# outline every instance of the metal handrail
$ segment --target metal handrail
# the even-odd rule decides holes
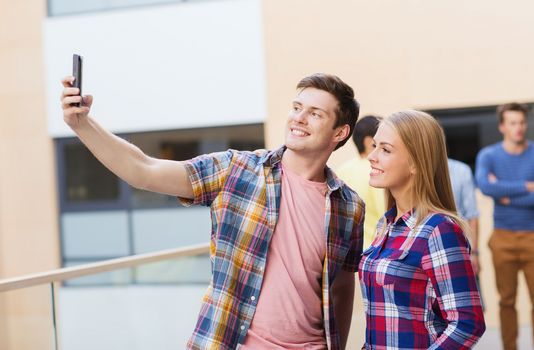
[[[194,245],[173,249],[163,250],[156,252],[147,253],[93,263],[64,268],[6,279],[0,279],[0,292],[2,292],[24,288],[61,281],[73,278],[100,273],[123,268],[133,267],[143,264],[175,258],[193,256],[209,253],[209,244],[201,244],[199,245]]]

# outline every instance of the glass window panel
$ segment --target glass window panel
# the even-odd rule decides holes
[[[63,246],[64,258],[68,259],[85,258],[107,258],[130,255],[130,248],[128,215],[128,211],[100,211],[98,212],[64,213],[61,218],[63,237]]]
[[[66,200],[72,202],[100,201],[105,200],[117,200],[119,196],[119,179],[98,161],[83,144],[77,143],[73,144],[68,144],[64,146],[65,167],[66,175]]]
[[[77,1],[69,0],[48,0],[48,15],[51,16],[89,12],[109,10],[132,7],[143,5],[154,5],[171,3],[182,2],[187,0],[75,0]]]
[[[137,254],[183,246],[208,242],[210,238],[211,227],[210,212],[209,208],[203,207],[193,207],[189,208],[167,208],[157,209],[135,210],[132,213],[132,223],[134,243],[134,253]]]

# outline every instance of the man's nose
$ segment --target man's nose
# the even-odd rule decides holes
[[[307,119],[307,113],[305,109],[298,111],[294,113],[293,118],[296,121],[300,123],[305,123]]]

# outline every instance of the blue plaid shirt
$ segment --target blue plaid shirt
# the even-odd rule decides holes
[[[460,227],[447,216],[439,213],[431,213],[417,225],[417,218],[412,212],[406,213],[396,220],[396,208],[394,207],[386,213],[377,226],[377,235],[371,246],[364,252],[360,264],[359,277],[366,313],[366,350],[397,349],[430,349],[434,350],[459,349],[471,349],[486,330],[479,293],[469,255],[469,245]]]
[[[194,332],[187,345],[187,349],[236,349],[244,341],[253,318],[262,283],[269,245],[277,220],[280,205],[281,179],[280,163],[285,147],[273,151],[238,152],[233,150],[200,156],[184,163],[193,187],[194,197],[193,201],[181,199],[184,204],[196,204],[210,206],[212,221],[211,244],[212,281],[203,299],[201,310]],[[322,298],[325,332],[328,349],[340,349],[339,331],[334,315],[334,308],[330,291],[339,268],[356,272],[362,252],[364,205],[360,198],[327,168],[326,172],[328,190],[326,199],[325,232],[326,251],[322,279]]]

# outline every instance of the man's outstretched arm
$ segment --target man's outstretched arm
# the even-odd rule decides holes
[[[84,96],[82,102],[82,97],[78,95],[79,90],[72,87],[73,77],[69,76],[62,80],[64,88],[61,98],[64,120],[97,159],[111,171],[132,186],[137,188],[184,198],[193,198],[193,189],[187,173],[186,168],[182,162],[158,159],[148,156],[134,145],[102,128],[95,120],[88,115],[93,100],[91,96]],[[77,102],[81,102],[81,107],[71,106]]]

